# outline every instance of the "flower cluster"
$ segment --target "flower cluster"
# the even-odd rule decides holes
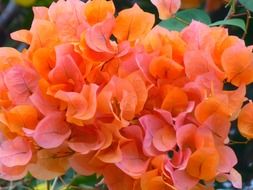
[[[240,111],[246,97],[246,85],[253,81],[253,59],[252,48],[245,46],[244,41],[228,34],[227,30],[221,27],[209,27],[201,23],[194,21],[181,32],[169,31],[154,24],[155,20],[154,15],[145,12],[136,4],[131,8],[123,10],[115,17],[115,9],[112,1],[94,0],[84,3],[78,0],[60,0],[48,7],[34,7],[34,19],[30,30],[21,30],[11,34],[13,39],[29,44],[29,48],[20,52],[11,48],[0,48],[0,143],[0,178],[11,180],[21,179],[29,172],[38,179],[50,179],[62,175],[71,167],[78,173],[84,175],[98,174],[103,176],[104,182],[110,190],[183,190],[211,188],[215,180],[222,181],[230,180],[235,188],[241,188],[241,176],[233,167],[237,164],[236,155],[228,145],[229,141],[230,122],[239,118],[239,128],[242,134],[249,138],[253,138],[252,117],[253,103],[248,104]],[[224,83],[231,83],[237,88],[229,91],[224,89]]]

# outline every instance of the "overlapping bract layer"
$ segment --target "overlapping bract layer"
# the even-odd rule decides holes
[[[0,48],[0,91],[1,119],[0,177],[9,180],[15,180],[23,177],[29,172],[38,179],[50,179],[63,174],[71,167],[81,175],[90,175],[96,173],[104,176],[104,181],[111,190],[167,190],[176,189],[181,190],[211,188],[215,180],[220,181],[230,180],[235,187],[241,188],[240,174],[233,168],[237,164],[237,159],[232,149],[227,145],[230,123],[240,115],[239,121],[241,132],[251,139],[252,133],[252,115],[250,103],[240,114],[241,106],[245,100],[246,85],[253,81],[253,56],[250,48],[245,46],[243,41],[234,36],[229,36],[225,28],[211,28],[198,22],[194,21],[180,33],[154,26],[154,16],[141,10],[138,5],[120,12],[115,19],[115,9],[112,1],[94,0],[85,4],[78,0],[61,0],[47,8],[43,7],[34,8],[34,19],[30,30],[21,30],[12,34],[12,38],[30,44],[29,48],[20,53],[13,48]],[[230,82],[239,88],[232,91],[223,90],[224,81]]]

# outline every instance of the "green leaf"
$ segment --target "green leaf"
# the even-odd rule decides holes
[[[49,7],[53,1],[54,0],[36,0],[35,5],[36,6],[45,6]]]
[[[97,178],[97,176],[96,175],[86,176],[79,176],[79,175],[75,177],[70,184],[73,186],[87,186],[94,187],[101,179],[102,178]]]
[[[235,18],[236,19],[231,19],[218,21],[211,24],[209,24],[209,26],[213,26],[226,25],[235,26],[241,28],[245,33],[246,29],[246,26],[244,20]]]
[[[35,186],[34,189],[37,190],[43,190],[47,189],[47,185],[45,181],[44,183],[41,183]]]
[[[193,19],[194,20],[199,21],[206,24],[210,24],[211,22],[211,20],[209,16],[205,11],[198,9],[186,9],[188,10],[179,11],[174,17],[160,22],[159,25],[170,30],[173,30],[180,31],[191,23]]]
[[[32,6],[34,4],[35,0],[15,0],[15,3],[21,6],[28,7]]]
[[[253,12],[253,0],[239,0],[239,1],[244,7]]]

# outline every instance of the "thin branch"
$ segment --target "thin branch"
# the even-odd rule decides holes
[[[235,9],[237,2],[236,0],[230,0],[229,5],[230,3],[230,8],[226,17],[225,16],[225,20],[229,19],[234,15],[235,11]]]
[[[46,182],[46,186],[47,190],[50,190],[50,181],[48,179]]]
[[[230,141],[229,145],[242,144],[246,144],[250,142],[250,140],[242,141],[238,141],[230,140]]]
[[[54,190],[56,186],[58,179],[58,177],[56,177],[53,182],[52,187],[51,185],[51,190]]]
[[[66,183],[62,177],[60,175],[59,179],[64,186],[66,186]]]
[[[246,10],[247,15],[246,22],[245,32],[243,34],[242,39],[244,40],[246,38],[248,31],[249,26],[250,24],[251,14],[249,10]]]
[[[246,13],[237,13],[239,14],[235,14],[231,15],[231,17],[235,17],[246,16],[248,14]]]
[[[13,181],[10,181],[9,185],[8,190],[12,190],[13,188]]]

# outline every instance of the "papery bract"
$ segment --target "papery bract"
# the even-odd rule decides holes
[[[92,0],[94,1],[89,1],[85,6],[85,15],[87,20],[91,25],[104,21],[107,17],[109,15],[113,15],[115,11],[115,8],[113,3],[111,0],[107,1],[101,0]],[[94,15],[94,12],[96,12],[96,15]]]
[[[159,18],[162,19],[167,19],[169,18],[178,11],[181,5],[181,0],[151,0],[151,1],[157,8],[159,12]]]
[[[69,167],[69,165],[68,160],[72,153],[67,147],[63,145],[63,146],[53,149],[44,149],[37,152],[37,159],[35,163],[31,163],[28,167],[29,172],[34,176],[39,179],[45,179],[49,180],[54,178],[65,173]]]
[[[243,107],[241,112],[240,113],[238,120],[238,128],[240,132],[244,137],[249,138],[253,138],[252,117],[253,104],[251,102],[249,103]]]
[[[52,113],[47,116],[40,121],[37,126],[32,135],[34,139],[41,147],[46,148],[55,148],[61,145],[69,136],[71,132],[69,126],[65,120],[65,118],[62,113],[59,113],[55,112],[57,113]]]
[[[144,12],[136,3],[132,8],[121,11],[116,19],[116,24],[113,33],[117,39],[121,41],[126,40],[132,42],[139,38],[140,38],[146,35],[153,26],[154,22],[154,15]]]
[[[38,77],[37,76],[36,72],[30,68],[18,65],[9,69],[4,76],[4,81],[8,90],[10,98],[14,104],[26,104],[30,102],[29,98],[35,90],[37,86]]]
[[[23,166],[25,165],[29,162],[32,157],[32,151],[30,143],[28,141],[21,137],[16,137],[15,139],[11,140],[5,141],[1,144],[0,151],[0,163],[7,167]]]

